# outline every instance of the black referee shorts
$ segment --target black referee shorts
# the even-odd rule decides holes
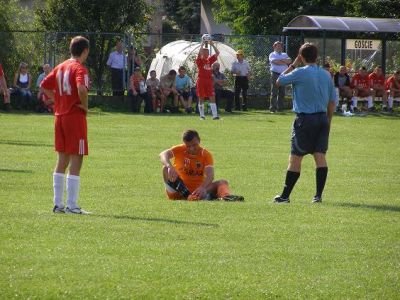
[[[328,149],[329,131],[329,125],[328,118],[325,112],[316,113],[308,114],[301,113],[297,114],[296,118],[293,123],[292,131],[291,146],[291,154],[299,156],[303,156],[308,154],[312,154],[317,152],[321,153],[325,153]]]

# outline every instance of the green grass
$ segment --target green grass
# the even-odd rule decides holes
[[[30,114],[0,114],[0,298],[64,299],[269,299],[273,298],[368,299],[398,299],[400,292],[400,120],[399,116],[334,117],[328,154],[329,174],[322,205],[310,204],[315,188],[314,162],[311,156],[304,158],[302,174],[291,196],[290,205],[274,205],[271,200],[282,188],[290,146],[289,139],[293,114],[271,115],[259,110],[240,115],[223,116],[223,121],[200,121],[194,116],[153,116],[92,112],[88,118],[90,155],[85,159],[81,177],[80,205],[95,214],[90,216],[53,215],[52,210],[52,173],[56,158],[53,148],[53,116]],[[229,179],[233,192],[246,196],[245,203],[167,201],[164,194],[158,153],[171,146],[180,143],[181,133],[188,128],[197,128],[202,138],[202,144],[214,154],[216,177]]]

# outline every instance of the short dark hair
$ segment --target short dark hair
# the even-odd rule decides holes
[[[70,52],[72,55],[77,57],[81,56],[81,55],[85,49],[89,49],[89,40],[86,38],[82,36],[77,36],[73,38],[72,39],[70,45]]]
[[[197,138],[200,142],[200,137],[197,131],[195,130],[187,130],[183,133],[182,138],[184,142],[189,142],[193,140],[195,138]]]
[[[150,74],[155,73],[156,73],[156,70],[152,70],[151,69]]]
[[[186,72],[186,68],[184,66],[180,66],[178,70],[185,70]]]
[[[299,50],[299,54],[304,58],[307,63],[315,63],[317,59],[318,53],[317,47],[313,44],[311,43],[306,43],[302,45]]]
[[[168,74],[171,75],[175,75],[178,73],[173,69],[171,70],[170,70]]]

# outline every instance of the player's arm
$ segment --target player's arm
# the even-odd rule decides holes
[[[178,178],[178,174],[175,169],[172,165],[170,161],[174,155],[173,156],[173,152],[169,149],[165,150],[159,154],[160,160],[163,166],[166,166],[164,167],[168,168],[168,180],[172,181],[173,183]]]
[[[205,176],[203,183],[195,190],[191,193],[201,199],[205,197],[207,193],[207,187],[213,182],[214,178],[214,170],[213,166],[206,166],[204,170]]]
[[[212,40],[209,42],[213,49],[214,49],[215,53],[216,57],[217,56],[221,53],[220,52],[217,48]]]
[[[203,40],[202,43],[201,43],[197,57],[197,59],[200,59],[201,55],[202,50],[201,52],[201,50],[205,44],[205,43]]]
[[[86,86],[81,84],[80,83],[77,87],[78,91],[79,99],[80,97],[81,104],[79,105],[78,106],[86,112],[88,112],[88,91]]]

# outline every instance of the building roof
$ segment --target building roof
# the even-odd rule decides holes
[[[283,28],[283,32],[296,31],[332,31],[353,33],[357,32],[370,33],[387,33],[396,34],[400,33],[400,19],[369,18],[347,17],[323,16],[312,16],[300,15],[291,20],[287,26]]]

